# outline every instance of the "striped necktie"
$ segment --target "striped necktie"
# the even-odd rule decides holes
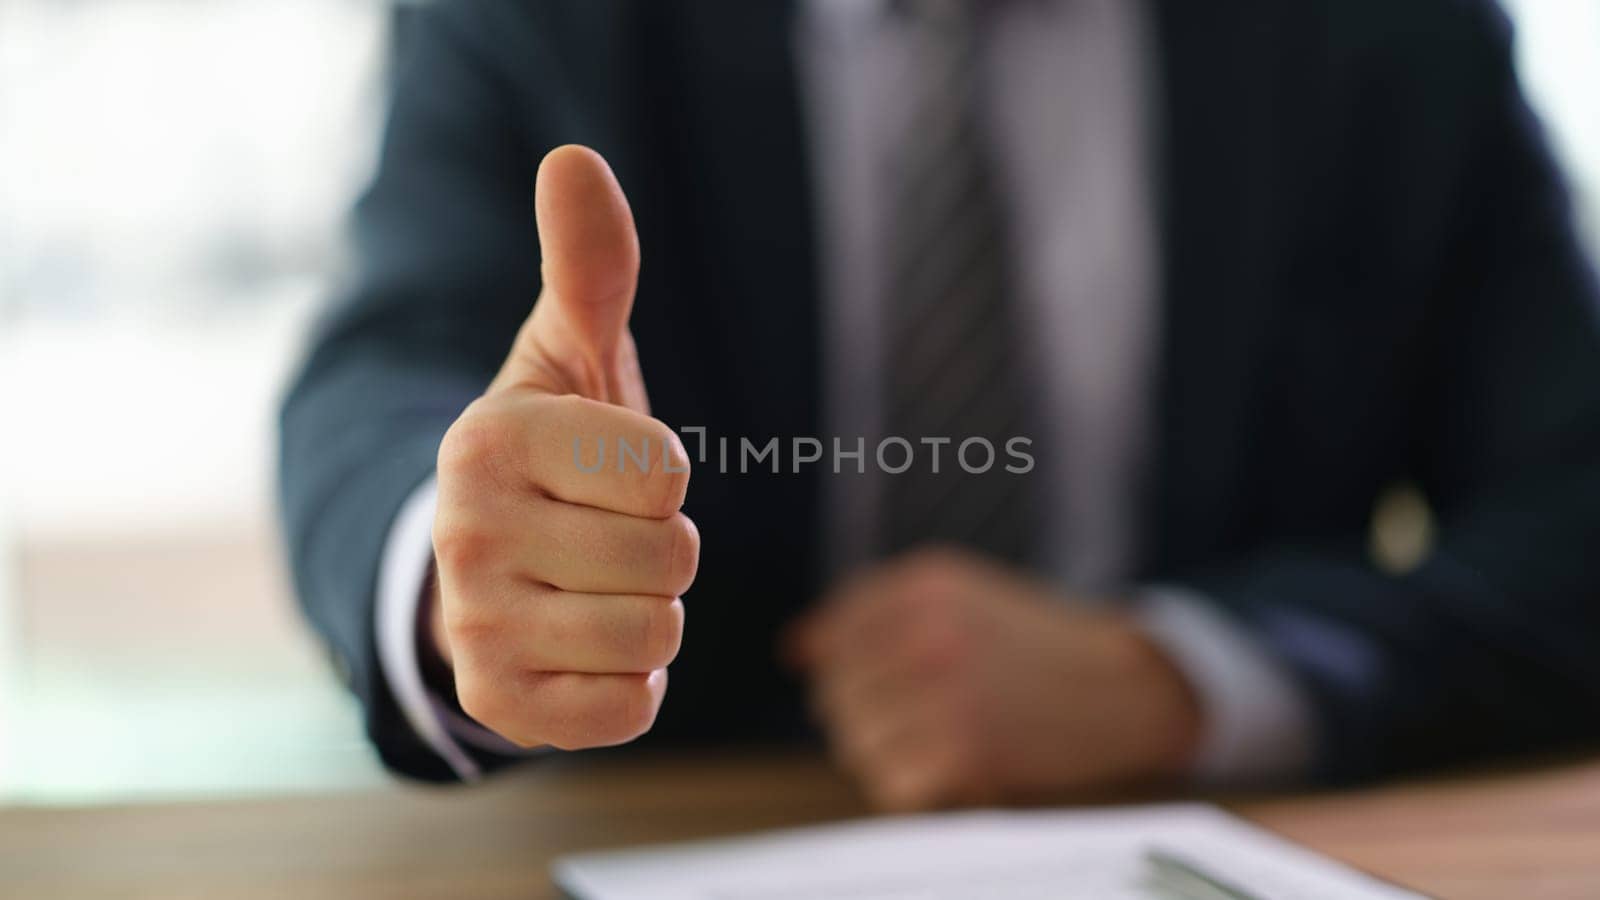
[[[1029,435],[1031,403],[1018,334],[1004,211],[978,116],[976,0],[904,0],[897,6],[910,40],[908,93],[913,96],[887,166],[890,202],[884,332],[886,436],[904,437],[916,449],[916,464],[904,473],[885,475],[883,549],[891,554],[925,542],[956,542],[1020,564],[1028,561],[1036,533],[1036,473],[1008,473],[1007,439]],[[950,438],[939,449],[938,472],[932,471],[932,448],[924,439]]]

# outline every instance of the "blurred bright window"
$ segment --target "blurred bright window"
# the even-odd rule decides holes
[[[1565,165],[1580,200],[1579,215],[1594,259],[1600,259],[1600,113],[1600,3],[1595,0],[1502,0],[1517,26],[1517,61],[1520,76],[1535,105],[1544,118],[1552,144]]]
[[[7,431],[0,455],[0,761],[0,796],[53,800],[347,784],[377,777],[349,702],[331,678],[290,604],[271,522],[275,401],[337,260],[340,220],[371,163],[389,11],[383,3],[330,0],[0,0],[0,397]]]

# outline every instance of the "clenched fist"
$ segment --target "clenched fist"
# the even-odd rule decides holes
[[[549,153],[537,173],[535,206],[543,261],[543,290],[488,391],[465,410],[442,441],[438,462],[439,503],[433,534],[438,577],[429,637],[454,672],[459,701],[468,715],[519,745],[571,749],[619,744],[635,738],[652,726],[666,688],[667,666],[678,652],[685,615],[679,597],[694,579],[699,554],[699,532],[680,511],[688,483],[688,457],[674,431],[652,417],[628,324],[639,265],[638,241],[628,203],[604,159],[589,149],[566,145]],[[621,443],[646,450],[644,463],[616,452]]]
[[[1053,588],[981,557],[954,549],[926,549],[889,561],[846,582],[791,633],[790,654],[810,675],[814,708],[839,762],[859,778],[871,799],[884,809],[899,810],[1032,799],[1176,776],[1188,766],[1202,726],[1197,697],[1174,665],[1126,614],[1063,604]]]

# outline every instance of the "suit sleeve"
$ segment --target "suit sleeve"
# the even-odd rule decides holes
[[[534,170],[547,141],[525,125],[532,116],[515,105],[503,74],[505,57],[514,56],[520,66],[538,68],[548,58],[527,34],[495,21],[498,7],[486,2],[404,5],[396,26],[392,100],[376,175],[353,213],[354,278],[320,325],[281,410],[280,491],[287,545],[300,604],[364,708],[366,729],[387,766],[401,773],[430,780],[448,780],[454,773],[412,732],[385,682],[374,639],[374,594],[386,534],[406,498],[433,473],[440,438],[461,410],[486,387],[538,291],[538,254],[532,204]],[[562,104],[554,75],[543,80],[548,118],[556,123]],[[487,754],[478,761],[485,769],[504,761]]]
[[[1478,756],[1554,747],[1600,735],[1600,435],[1600,324],[1595,276],[1578,243],[1565,189],[1515,81],[1506,23],[1483,2],[1449,24],[1474,76],[1458,87],[1481,98],[1458,138],[1469,160],[1454,191],[1463,209],[1449,247],[1434,314],[1426,421],[1417,423],[1415,477],[1435,511],[1437,535],[1430,556],[1403,576],[1382,574],[1368,562],[1362,535],[1342,545],[1276,547],[1186,582],[1220,600],[1293,668],[1312,696],[1317,720],[1316,773],[1325,781],[1344,781]]]

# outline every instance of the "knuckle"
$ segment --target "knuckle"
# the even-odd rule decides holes
[[[484,677],[473,667],[460,667],[457,673],[456,685],[457,699],[463,711],[474,720],[509,739],[513,724],[507,714],[508,705],[502,692],[496,689],[494,676]]]
[[[499,670],[482,667],[468,667],[464,673],[458,668],[456,691],[458,704],[471,718],[517,746],[525,749],[546,745],[547,717],[544,705],[536,702],[522,702],[522,691],[533,686],[536,676],[507,669]]]
[[[932,605],[929,596],[914,584],[909,584],[904,589],[886,595],[882,601],[891,614],[907,622],[919,623],[924,622],[929,618],[929,611]]]
[[[619,730],[619,740],[631,740],[647,732],[654,723],[656,711],[655,699],[648,686],[644,676],[636,678],[627,678],[622,681],[623,686],[612,706],[612,721]]]
[[[640,668],[649,671],[666,666],[676,657],[680,647],[683,629],[684,612],[681,600],[674,599],[669,603],[653,604],[650,612],[641,620],[640,631],[636,639]]]
[[[480,524],[458,515],[451,515],[441,512],[435,519],[433,534],[433,544],[436,561],[441,568],[452,571],[466,571],[482,566],[493,556],[497,542],[491,531]]]
[[[447,604],[443,612],[445,630],[451,643],[452,651],[468,658],[473,657],[486,650],[497,640],[501,630],[499,622],[484,610],[480,604],[465,601]]]
[[[653,434],[649,437],[652,445],[660,447],[659,465],[651,468],[642,494],[651,508],[652,514],[659,518],[667,518],[679,511],[685,502],[690,475],[688,457],[680,439],[671,428],[657,420],[651,419]]]
[[[671,588],[667,593],[674,596],[681,595],[687,591],[696,577],[700,552],[700,535],[698,529],[688,517],[680,513],[669,520],[670,538],[666,562],[667,570],[666,580]]]
[[[552,723],[548,743],[560,749],[572,750],[615,745],[631,741],[648,731],[654,721],[656,708],[645,676],[607,675],[604,690],[587,701],[568,710]]]
[[[921,619],[924,629],[924,636],[936,646],[945,649],[965,636],[960,608],[942,595],[933,595],[928,598],[925,612]]]
[[[572,716],[565,716],[551,724],[549,735],[545,742],[550,746],[563,751],[574,751],[587,749],[604,745],[592,738],[592,731],[581,726],[578,719]]]
[[[493,729],[501,736],[514,745],[525,750],[546,746],[549,742],[540,737],[535,736],[536,732],[519,723],[512,723],[503,729]]]
[[[639,473],[631,476],[632,483],[627,488],[632,495],[638,499],[640,514],[647,518],[668,519],[680,510],[686,497],[687,477],[684,473],[667,472],[654,469],[647,473]]]
[[[449,428],[441,441],[436,462],[441,478],[471,478],[480,476],[493,468],[506,451],[511,439],[510,426],[501,415],[488,410],[481,400],[473,403]]]
[[[947,749],[941,763],[941,772],[944,779],[954,788],[965,794],[981,793],[987,790],[987,773],[989,769],[983,748],[975,741],[969,738],[953,741]]]
[[[919,594],[932,596],[941,594],[950,584],[956,576],[956,565],[943,550],[928,550],[912,562],[907,572],[908,583],[913,591]]]
[[[964,638],[955,629],[935,628],[928,628],[916,643],[913,649],[913,658],[924,673],[933,674],[960,668],[965,659],[966,651]]]
[[[688,486],[687,457],[677,436],[666,424],[654,419],[644,419],[633,437],[617,436],[612,464],[606,467],[610,475],[616,479],[618,490],[629,498],[628,509],[639,516],[655,519],[668,519],[683,506]]]
[[[876,803],[889,811],[905,812],[925,809],[933,805],[939,789],[939,775],[931,770],[900,769],[881,774],[875,778],[871,785],[870,791]]]
[[[988,745],[985,735],[983,715],[972,698],[964,695],[958,695],[951,699],[952,712],[943,724],[946,763],[952,770],[968,773],[980,772],[986,769],[989,762],[987,758]]]

